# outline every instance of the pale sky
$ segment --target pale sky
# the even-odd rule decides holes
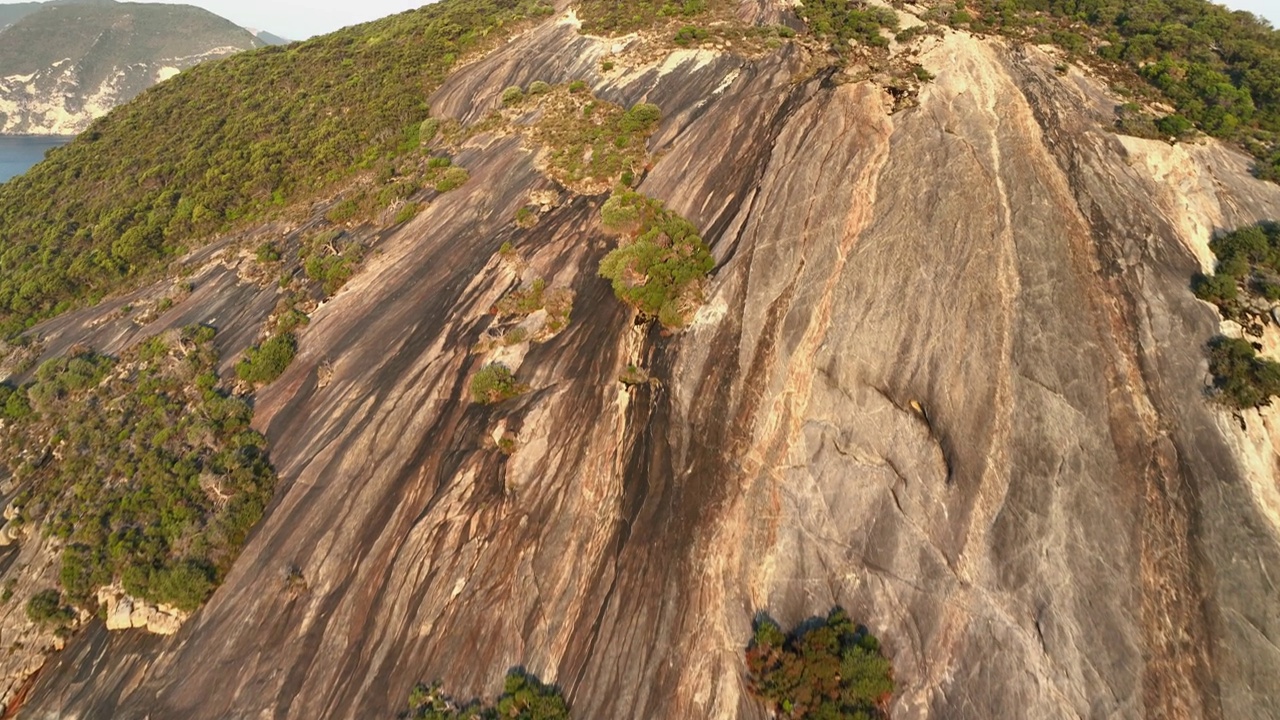
[[[301,39],[421,6],[426,0],[185,0],[191,4],[201,6],[242,26],[263,30],[292,39]],[[1280,0],[1226,0],[1225,4],[1234,9],[1246,10],[1267,18],[1273,26],[1280,27]],[[174,0],[138,0],[145,2],[171,2]],[[3,5],[17,0],[0,0]]]

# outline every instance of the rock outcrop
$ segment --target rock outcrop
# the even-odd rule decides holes
[[[1280,216],[1280,187],[1251,178],[1247,156],[1214,142],[1177,145],[1118,137],[1111,129],[1115,101],[1102,82],[1034,48],[956,32],[921,40],[918,59],[935,78],[905,110],[874,80],[839,82],[792,46],[751,58],[709,49],[627,66],[626,49],[583,35],[562,18],[550,20],[455,74],[429,101],[435,115],[465,120],[484,116],[508,85],[586,77],[604,99],[659,104],[666,118],[650,146],[658,160],[639,187],[701,227],[719,262],[706,304],[683,334],[637,329],[595,270],[610,243],[596,222],[603,197],[569,197],[524,231],[511,221],[533,192],[553,189],[517,137],[480,134],[455,159],[472,177],[382,242],[359,275],[314,314],[294,363],[256,402],[283,483],[274,505],[215,597],[172,638],[144,641],[89,632],[49,662],[27,702],[24,717],[392,718],[415,681],[441,679],[458,695],[489,695],[514,664],[561,686],[579,718],[764,718],[744,692],[742,651],[755,613],[766,608],[786,626],[840,603],[879,636],[896,669],[895,718],[1088,717],[1268,718],[1280,716],[1280,607],[1274,412],[1230,414],[1206,402],[1205,342],[1219,330],[1218,314],[1188,289],[1212,232]],[[576,293],[570,326],[524,353],[517,374],[532,391],[493,407],[470,404],[466,381],[485,359],[471,353],[490,322],[489,308],[518,281],[497,250],[513,241],[528,272]],[[190,296],[155,323],[217,322],[229,350],[246,345],[274,303],[274,289],[239,281],[235,270],[211,259]],[[51,355],[80,340],[112,352],[152,331],[104,319],[125,298],[38,327]],[[281,591],[283,567],[305,575],[307,592]],[[653,380],[624,387],[617,378],[632,363]],[[621,68],[601,77],[599,59],[612,52]],[[493,447],[507,433],[517,438],[510,456]],[[779,12],[753,0],[744,13]]]
[[[104,623],[107,630],[116,631],[135,629],[144,629],[151,633],[159,635],[172,635],[176,633],[187,618],[187,614],[171,606],[146,602],[128,595],[121,588],[107,587],[99,590],[97,596],[99,605],[104,608],[106,617]]]

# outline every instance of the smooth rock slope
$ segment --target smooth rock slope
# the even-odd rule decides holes
[[[257,415],[283,482],[275,503],[223,587],[173,638],[109,637],[99,629],[76,639],[43,671],[21,715],[32,718],[393,718],[414,682],[440,678],[455,695],[488,695],[517,663],[564,688],[578,718],[764,718],[744,692],[742,652],[755,612],[767,609],[786,625],[841,604],[880,637],[897,673],[894,718],[1266,718],[1280,716],[1279,530],[1264,508],[1278,482],[1269,411],[1235,417],[1206,402],[1205,342],[1219,330],[1217,313],[1188,290],[1211,232],[1280,216],[1280,187],[1252,179],[1247,156],[1212,142],[1179,146],[1115,136],[1106,86],[1037,49],[954,32],[923,41],[920,61],[935,76],[912,107],[890,115],[894,100],[875,82],[836,83],[793,48],[746,60],[727,50],[686,54],[604,77],[599,62],[616,41],[582,37],[562,15],[459,71],[430,99],[434,114],[468,120],[484,115],[508,85],[586,77],[607,100],[658,103],[666,118],[651,147],[659,159],[640,187],[701,227],[719,262],[706,304],[688,330],[672,337],[634,326],[595,268],[612,243],[597,226],[602,197],[570,197],[526,231],[510,221],[532,192],[553,189],[517,137],[480,135],[456,159],[472,177],[390,238],[301,335],[300,358],[258,400]],[[572,323],[552,341],[529,349],[516,370],[532,392],[492,408],[470,404],[467,387],[490,306],[519,281],[496,251],[514,240],[533,274],[576,292]],[[243,347],[275,294],[212,266],[192,296],[157,322],[175,325],[216,318]],[[81,337],[102,308],[45,324],[50,353]],[[91,330],[109,352],[137,338],[106,324]],[[616,380],[630,362],[647,368],[657,382],[626,388]],[[518,437],[514,454],[499,453],[490,438],[499,423]],[[286,592],[285,573],[298,567],[307,592]],[[235,310],[212,304],[237,292]]]

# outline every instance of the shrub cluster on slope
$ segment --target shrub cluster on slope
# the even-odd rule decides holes
[[[508,103],[509,115],[525,114],[534,109],[539,111],[533,124],[523,128],[531,140],[547,148],[546,171],[549,176],[571,189],[588,194],[605,191],[619,180],[628,185],[636,175],[644,171],[648,157],[647,139],[657,128],[662,116],[660,109],[654,104],[640,103],[628,109],[596,98],[585,91],[587,87],[570,84],[520,96]]]
[[[1269,404],[1271,398],[1280,395],[1280,363],[1260,357],[1253,346],[1246,340],[1239,338],[1217,337],[1210,341],[1208,345],[1210,371],[1214,378],[1215,397],[1219,402],[1236,409],[1246,409]]]
[[[1233,231],[1212,240],[1210,246],[1217,258],[1216,272],[1209,276],[1197,275],[1193,281],[1193,289],[1197,297],[1217,305],[1223,317],[1247,324],[1259,311],[1250,304],[1251,297],[1260,296],[1272,302],[1280,301],[1280,223],[1262,223]],[[1259,356],[1253,345],[1244,339],[1219,337],[1210,341],[1208,348],[1210,371],[1214,378],[1214,396],[1220,402],[1237,410],[1269,404],[1271,398],[1280,394],[1280,364]]]
[[[749,692],[766,704],[770,711],[780,718],[824,720],[874,720],[888,717],[885,708],[894,690],[891,664],[881,653],[878,641],[864,628],[856,626],[842,609],[836,607],[823,621],[806,623],[785,635],[777,624],[767,617],[757,622],[755,635],[746,653]]]
[[[0,459],[21,489],[13,504],[21,510],[14,522],[28,527],[36,523],[63,543],[60,584],[70,602],[84,608],[91,607],[96,588],[118,582],[133,596],[194,611],[226,573],[253,525],[260,519],[275,487],[275,474],[266,457],[266,440],[249,426],[253,412],[245,402],[220,390],[211,327],[194,327],[172,337],[150,339],[118,361],[86,351],[44,363],[27,386],[2,390],[7,421],[0,435],[4,450]]]
[[[998,30],[1057,44],[1072,52],[1095,52],[1099,57],[1126,64],[1163,93],[1176,107],[1179,118],[1167,120],[1165,130],[1177,130],[1185,120],[1212,136],[1240,140],[1258,159],[1258,175],[1280,181],[1280,33],[1259,18],[1202,0],[972,0],[954,4],[964,23],[976,30]]]
[[[363,168],[377,169],[397,156],[415,150],[428,110],[423,99],[464,53],[505,32],[522,19],[552,12],[541,0],[450,0],[294,45],[266,48],[198,66],[152,89],[95,124],[68,146],[54,151],[26,175],[0,187],[0,334],[11,334],[40,319],[117,290],[128,280],[159,270],[194,239],[270,213],[294,201],[304,199]]]
[[[843,53],[851,41],[876,47],[888,46],[888,39],[880,33],[881,27],[892,31],[898,27],[898,18],[893,9],[844,0],[809,0],[799,9],[799,13],[813,33],[832,42],[838,53]]]
[[[599,274],[611,281],[616,295],[645,315],[657,319],[669,328],[679,328],[686,322],[688,313],[700,303],[703,283],[715,264],[710,251],[691,223],[665,207],[661,202],[626,188],[618,188],[601,209],[603,228],[620,236],[619,247],[610,252],[601,262]]]
[[[664,19],[697,17],[705,13],[708,8],[708,0],[633,0],[629,2],[618,2],[614,0],[581,0],[577,4],[583,32],[594,34],[623,34],[647,28]],[[722,4],[723,0],[711,0]]]
[[[1224,317],[1241,321],[1244,308],[1243,300],[1251,294],[1260,296],[1272,301],[1280,300],[1280,224],[1262,223],[1233,231],[1212,240],[1209,244],[1217,259],[1215,274],[1210,276],[1197,276],[1192,283],[1197,296],[1218,306]]]
[[[421,683],[413,689],[409,698],[409,719],[414,720],[497,720],[501,719],[526,720],[567,720],[571,717],[567,704],[558,688],[544,684],[537,677],[520,670],[512,670],[506,677],[503,694],[493,703],[485,704],[477,700],[461,703],[444,694],[438,684],[428,686]]]

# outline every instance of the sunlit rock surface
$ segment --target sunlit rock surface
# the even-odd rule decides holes
[[[529,231],[513,226],[514,212],[549,184],[517,137],[479,136],[455,159],[472,177],[388,239],[301,335],[299,359],[256,402],[282,482],[276,501],[222,588],[172,639],[106,635],[99,627],[76,639],[44,669],[23,713],[26,718],[392,718],[415,681],[439,679],[456,695],[491,695],[510,666],[521,665],[563,688],[578,718],[764,718],[744,692],[742,650],[759,609],[789,625],[840,603],[880,637],[897,673],[894,718],[1091,717],[1265,718],[1280,716],[1280,610],[1274,418],[1251,411],[1237,418],[1205,402],[1205,342],[1218,331],[1218,314],[1188,290],[1212,232],[1280,215],[1280,187],[1252,179],[1247,156],[1212,142],[1179,146],[1115,136],[1106,86],[1034,49],[955,33],[925,40],[920,61],[934,75],[915,107],[898,112],[881,86],[800,75],[805,58],[786,49],[749,61],[724,51],[602,77],[596,71],[609,47],[554,19],[456,75],[430,101],[437,115],[481,118],[510,84],[588,77],[600,96],[621,103],[656,102],[667,117],[651,148],[659,159],[640,187],[700,226],[719,260],[707,303],[687,331],[671,337],[636,328],[595,269],[611,243],[595,221],[604,197],[566,198]],[[517,370],[531,392],[490,408],[470,404],[467,381],[484,359],[472,353],[494,302],[519,281],[496,251],[512,240],[535,275],[577,293],[570,327],[527,351]],[[233,267],[210,265],[191,297],[156,322],[217,321],[226,350],[245,346],[274,303],[274,290],[239,282]],[[49,353],[85,337],[112,350],[138,339],[135,328],[91,322],[111,308],[69,315],[44,326]],[[657,382],[626,388],[616,380],[630,362],[647,369]],[[494,448],[495,429],[516,435],[513,455]],[[284,576],[296,566],[307,590],[288,592]],[[769,3],[749,2],[743,12],[777,12]]]

